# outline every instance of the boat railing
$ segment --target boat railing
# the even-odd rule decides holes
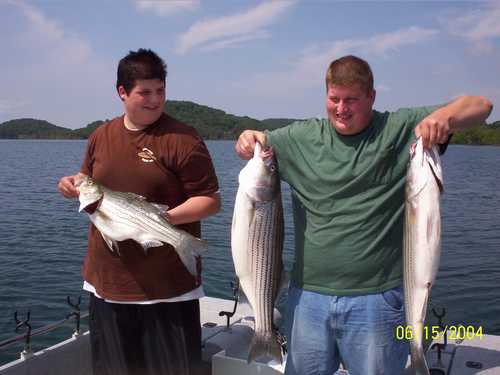
[[[44,335],[66,325],[73,320],[75,321],[75,328],[73,333],[73,337],[77,337],[81,334],[80,327],[80,323],[81,319],[85,319],[89,316],[88,312],[82,314],[80,310],[81,296],[79,296],[77,302],[74,303],[68,295],[66,300],[67,304],[71,307],[72,311],[63,319],[36,329],[31,329],[30,314],[29,310],[26,314],[25,319],[19,319],[18,311],[15,311],[14,318],[16,325],[15,331],[25,330],[23,333],[9,338],[0,342],[0,350],[4,349],[12,345],[24,342],[24,348],[21,354],[21,358],[25,358],[30,357],[33,353],[31,346],[31,338],[38,336]],[[226,317],[226,329],[230,329],[228,327],[242,319],[231,322],[237,308],[238,302],[239,282],[231,282],[231,286],[233,293],[233,299],[234,303],[232,311],[220,311],[218,315]],[[219,333],[216,332],[204,339],[207,340]],[[211,327],[211,323],[205,323],[204,326]]]
[[[79,336],[81,334],[80,323],[82,319],[88,318],[89,314],[88,312],[82,314],[80,310],[81,298],[80,295],[77,302],[73,303],[69,295],[66,300],[67,304],[74,310],[67,314],[65,318],[36,329],[32,330],[30,322],[30,312],[28,311],[25,319],[21,320],[19,318],[18,311],[15,311],[14,316],[16,327],[15,331],[18,332],[22,329],[25,329],[25,332],[2,341],[0,341],[0,350],[24,341],[24,348],[21,354],[21,357],[25,357],[32,354],[31,345],[31,338],[34,337],[43,335],[66,325],[71,321],[75,321],[75,328],[73,333],[73,337]]]

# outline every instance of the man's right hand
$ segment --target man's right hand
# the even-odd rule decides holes
[[[260,143],[265,150],[266,146],[267,138],[264,132],[250,130],[246,130],[241,133],[235,146],[235,150],[238,155],[241,159],[248,160],[253,157],[254,150],[256,142]]]
[[[69,198],[76,198],[79,196],[79,192],[76,187],[76,183],[85,175],[81,173],[77,173],[77,174],[70,176],[65,176],[61,178],[58,184],[58,188],[60,192],[64,197]]]

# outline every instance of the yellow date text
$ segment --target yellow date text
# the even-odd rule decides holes
[[[471,340],[477,338],[482,339],[484,335],[482,326],[477,327],[470,325],[447,325],[442,328],[439,326],[423,326],[421,332],[410,325],[398,325],[395,330],[395,338],[398,340],[410,340],[414,339],[435,340],[442,338],[445,334],[446,331],[449,340]],[[422,336],[421,338],[417,336]]]

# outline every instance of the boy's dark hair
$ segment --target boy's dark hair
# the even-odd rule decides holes
[[[118,64],[116,88],[123,86],[128,95],[133,88],[138,80],[158,79],[165,82],[167,74],[166,65],[164,62],[156,53],[149,49],[142,49],[142,48],[136,51],[130,51],[129,54],[122,58]]]
[[[358,84],[368,93],[374,89],[373,74],[369,64],[364,60],[358,57],[352,55],[348,55],[340,58],[332,62],[327,70],[326,79],[326,86],[327,92],[330,85],[347,86]]]

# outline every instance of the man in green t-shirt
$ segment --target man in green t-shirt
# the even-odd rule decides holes
[[[373,110],[375,95],[372,72],[367,62],[354,56],[346,56],[331,62],[326,75],[326,106],[328,118],[299,121],[271,132],[246,131],[241,134],[234,149],[242,159],[251,159],[256,142],[273,147],[281,178],[291,186],[295,234],[295,259],[289,291],[287,324],[289,349],[285,374],[321,374],[330,375],[338,369],[341,359],[351,375],[384,374],[402,374],[408,356],[408,344],[394,337],[394,328],[404,322],[402,279],[402,261],[404,190],[406,170],[409,159],[409,147],[416,137],[421,137],[426,148],[438,144],[446,145],[452,132],[484,123],[493,106],[486,98],[478,96],[462,96],[443,106],[400,109],[394,112],[380,112]]]

